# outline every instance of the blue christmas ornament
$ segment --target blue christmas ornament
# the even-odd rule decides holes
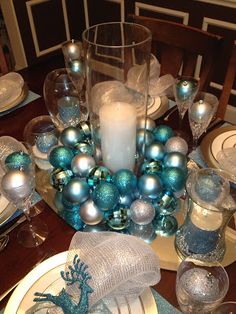
[[[169,126],[165,125],[160,125],[156,127],[153,132],[155,140],[156,141],[158,141],[164,144],[172,137],[174,136],[174,131]]]
[[[169,215],[173,213],[177,210],[179,209],[179,202],[177,198],[174,195],[172,191],[165,191],[159,200],[153,204],[158,214],[163,215]]]
[[[152,132],[144,129],[141,129],[137,130],[136,138],[136,142],[137,148],[140,153],[143,153],[144,151],[144,145],[150,145],[154,140],[154,136]]]
[[[163,167],[162,162],[160,161],[146,161],[142,164],[141,169],[141,173],[144,174],[156,174],[160,175],[162,171]]]
[[[64,146],[58,146],[54,148],[53,148],[50,153],[49,156],[49,161],[54,168],[70,169],[71,163],[72,160],[74,156],[73,151],[71,148]]]
[[[39,151],[43,153],[47,153],[52,147],[57,145],[58,144],[58,140],[55,134],[45,134],[47,133],[40,135],[36,138],[35,144]]]
[[[51,172],[50,177],[50,182],[51,184],[56,190],[61,191],[62,191],[65,185],[69,183],[69,182],[73,176],[73,172],[70,170],[65,170],[58,168],[60,169],[55,169]]]
[[[174,167],[167,167],[163,170],[162,175],[162,182],[166,189],[169,189],[176,192],[179,191],[180,191],[184,188],[186,181],[186,171],[180,168]]]
[[[125,207],[129,208],[131,204],[134,200],[135,199],[135,195],[132,193],[128,194],[122,195],[121,194],[119,204],[123,205]]]
[[[73,178],[64,188],[62,194],[63,192],[63,198],[70,203],[75,204],[80,204],[84,202],[88,199],[89,195],[89,187],[86,182],[85,182],[78,178]]]
[[[88,144],[90,143],[83,142],[79,142],[79,143],[75,145],[74,152],[76,154],[84,153],[85,154],[93,155],[93,149],[92,145]]]
[[[163,165],[166,167],[175,167],[183,169],[181,170],[186,170],[187,168],[187,160],[186,156],[178,152],[173,152],[166,154],[165,158],[164,156]]]
[[[156,234],[163,236],[171,236],[175,234],[178,228],[178,223],[175,217],[170,215],[161,215],[156,218],[155,219],[153,222],[155,229]]]
[[[62,202],[62,192],[56,191],[53,202],[59,213],[64,210],[64,206]]]
[[[20,152],[14,152],[8,155],[5,160],[5,165],[8,170],[15,169],[27,169],[31,163],[32,161],[29,155],[29,154],[26,153],[22,151],[18,151]]]
[[[60,136],[60,140],[63,145],[66,146],[73,148],[80,142],[84,140],[84,135],[78,128],[71,126],[66,128],[62,131],[62,132]]]
[[[140,177],[138,181],[138,187],[140,194],[146,197],[153,199],[155,199],[160,196],[160,193],[162,193],[162,184],[161,180],[157,175],[153,174],[145,174]]]
[[[176,85],[176,93],[177,99],[179,99],[181,101],[185,101],[192,97],[196,92],[198,85],[198,81],[193,78],[188,78],[190,79],[183,78],[178,81]]]
[[[153,160],[157,161],[161,161],[164,157],[165,153],[165,148],[163,144],[159,142],[154,142],[147,146],[146,149],[145,154],[145,158],[149,161]]]
[[[136,189],[137,181],[137,179],[135,175],[131,170],[125,169],[120,169],[112,176],[112,180],[113,182],[116,186],[121,194],[124,195],[128,193],[130,193]]]
[[[129,223],[128,212],[127,214],[127,209],[122,208],[119,207],[115,209],[114,210],[108,217],[107,220],[108,225],[111,229],[119,231],[124,229],[128,227]]]
[[[63,96],[58,102],[58,108],[59,116],[62,122],[67,125],[73,125],[75,122],[75,117],[80,117],[80,102],[78,98],[79,97],[67,96]]]
[[[117,188],[114,184],[106,182],[100,182],[94,190],[92,194],[92,198],[95,204],[99,209],[104,211],[115,208],[119,201],[119,192]]]
[[[94,187],[100,183],[102,181],[111,182],[111,178],[112,178],[110,170],[106,167],[102,166],[94,166],[90,171],[88,176],[87,177],[87,182],[90,187]]]
[[[90,125],[88,121],[82,121],[77,125],[77,129],[78,127],[82,132],[84,136],[84,138],[89,139],[91,138],[91,132]]]
[[[142,118],[137,119],[137,129],[145,129],[149,131],[153,131],[155,129],[156,125],[154,120],[148,117],[146,118],[142,117]]]

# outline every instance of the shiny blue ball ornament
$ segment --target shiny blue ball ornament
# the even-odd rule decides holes
[[[64,188],[62,192],[63,196],[64,199],[68,202],[74,204],[80,204],[84,202],[88,199],[89,195],[89,187],[86,182],[85,182],[78,178],[73,178]]]
[[[112,177],[112,181],[118,189],[121,194],[124,195],[132,192],[136,189],[137,183],[137,178],[136,176],[131,170],[127,169],[119,169]]]
[[[15,169],[27,169],[30,165],[32,162],[30,155],[22,151],[18,151],[20,152],[14,152],[8,155],[5,160],[5,165],[8,170]]]
[[[119,196],[120,198],[119,192],[117,188],[114,184],[106,182],[100,182],[94,190],[92,194],[92,198],[96,206],[101,210],[106,211],[110,209],[114,209],[118,203],[119,201]]]
[[[157,175],[161,174],[163,167],[162,162],[160,161],[145,161],[141,166],[141,174],[159,174]]]
[[[161,180],[158,175],[152,174],[145,174],[140,177],[138,181],[138,188],[141,195],[148,198],[155,199],[160,196],[160,192],[161,194],[163,189],[162,187],[162,184]]]
[[[162,173],[162,181],[165,188],[176,192],[180,191],[184,188],[186,181],[186,171],[183,170],[183,169],[175,167],[168,167],[164,169]]]
[[[84,140],[84,135],[78,128],[71,126],[66,128],[62,131],[62,132],[60,136],[60,140],[63,145],[66,146],[73,148],[80,142]]]
[[[178,223],[175,217],[171,215],[161,215],[156,219],[155,219],[153,223],[155,227],[155,231],[157,235],[159,235],[167,237],[171,236],[175,234],[178,228]]]
[[[47,153],[52,147],[57,145],[58,144],[58,140],[55,134],[41,134],[43,135],[39,135],[36,139],[35,144],[39,151],[43,153]]]
[[[190,77],[187,79],[188,78],[184,78],[180,79],[176,85],[176,97],[181,101],[185,101],[192,97],[196,92],[198,85],[198,83],[196,79]]]
[[[76,144],[74,149],[74,153],[77,154],[83,153],[86,154],[93,155],[93,149],[92,145],[88,144],[90,143],[82,142],[80,142]]]
[[[111,182],[112,178],[111,172],[110,171],[107,167],[103,166],[94,166],[90,171],[87,177],[87,182],[90,187],[96,187],[99,183],[103,181],[110,182]]]
[[[153,160],[157,161],[161,161],[164,158],[165,154],[165,149],[164,145],[160,142],[154,142],[147,146],[146,149],[145,154],[145,158],[149,161]]]
[[[156,127],[153,132],[155,140],[156,141],[158,141],[164,144],[172,137],[174,136],[174,131],[169,126],[165,125],[160,125]]]
[[[134,194],[135,193],[131,193],[129,194],[125,194],[120,196],[120,199],[119,204],[123,205],[123,207],[128,208],[129,208],[131,204],[134,200],[136,198]]]
[[[64,210],[64,204],[62,202],[62,192],[57,191],[55,194],[53,202],[59,213],[60,212],[63,210]]]
[[[53,148],[50,153],[49,156],[49,161],[54,168],[70,169],[71,162],[74,156],[73,150],[71,148],[64,146],[58,146],[54,148]]]
[[[81,121],[77,126],[77,128],[81,131],[84,136],[84,138],[89,139],[91,138],[91,132],[90,123],[87,121]]]
[[[166,190],[161,197],[157,202],[153,204],[157,212],[162,215],[169,215],[173,213],[178,210],[180,206],[179,201],[175,196],[172,191]]]
[[[138,129],[136,135],[136,142],[137,148],[140,153],[143,153],[144,151],[144,146],[147,145],[147,146],[151,144],[154,140],[154,136],[152,132],[144,129]]]
[[[187,160],[186,156],[178,152],[173,152],[166,154],[165,158],[164,156],[163,165],[166,167],[175,167],[183,169],[181,170],[186,170],[187,166]]]

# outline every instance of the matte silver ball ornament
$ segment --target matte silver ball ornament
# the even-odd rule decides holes
[[[88,200],[80,206],[80,217],[83,222],[88,225],[96,225],[100,223],[103,219],[103,214],[94,203],[93,200],[90,199]]]
[[[130,217],[133,222],[139,225],[146,225],[150,223],[154,219],[155,215],[155,210],[152,204],[142,199],[138,199],[133,202],[132,203],[130,207]]]
[[[145,174],[141,176],[138,181],[138,187],[140,194],[146,197],[153,199],[157,198],[159,196],[163,189],[161,180],[158,175],[154,174]]]
[[[79,176],[82,177],[86,177],[89,173],[89,172],[95,165],[96,164],[94,159],[91,155],[83,153],[76,155],[72,160],[71,164],[71,168],[74,174]]]
[[[164,157],[165,153],[165,148],[163,144],[159,142],[153,142],[148,146],[146,147],[145,156],[148,161],[153,160],[157,161],[161,161]]]
[[[76,144],[84,140],[84,135],[78,128],[71,126],[72,127],[68,127],[63,130],[60,136],[60,140],[63,145],[68,146],[72,148],[76,146]]]
[[[185,170],[187,166],[187,160],[186,156],[178,152],[173,152],[166,154],[166,156],[164,158],[163,163],[165,167],[177,167],[182,169]]]
[[[167,153],[176,152],[183,153],[181,154],[186,155],[188,151],[188,145],[186,141],[182,138],[178,136],[175,136],[171,138],[166,142],[165,147]]]
[[[137,129],[145,129],[145,128],[149,131],[153,131],[155,129],[156,125],[154,120],[148,117],[145,119],[144,117],[137,119]]]

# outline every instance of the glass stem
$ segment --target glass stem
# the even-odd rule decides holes
[[[198,137],[197,136],[193,136],[193,140],[192,149],[193,151],[196,150],[196,149],[198,145]]]

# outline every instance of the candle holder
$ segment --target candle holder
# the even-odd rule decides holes
[[[138,24],[114,22],[115,23],[106,23],[93,26],[84,31],[83,36],[83,40],[86,70],[87,89],[92,137],[97,162],[104,165],[113,172],[123,169],[128,169],[136,172],[144,152],[146,131],[146,120],[148,89],[148,82],[150,62],[151,36],[151,32],[146,28]]]

